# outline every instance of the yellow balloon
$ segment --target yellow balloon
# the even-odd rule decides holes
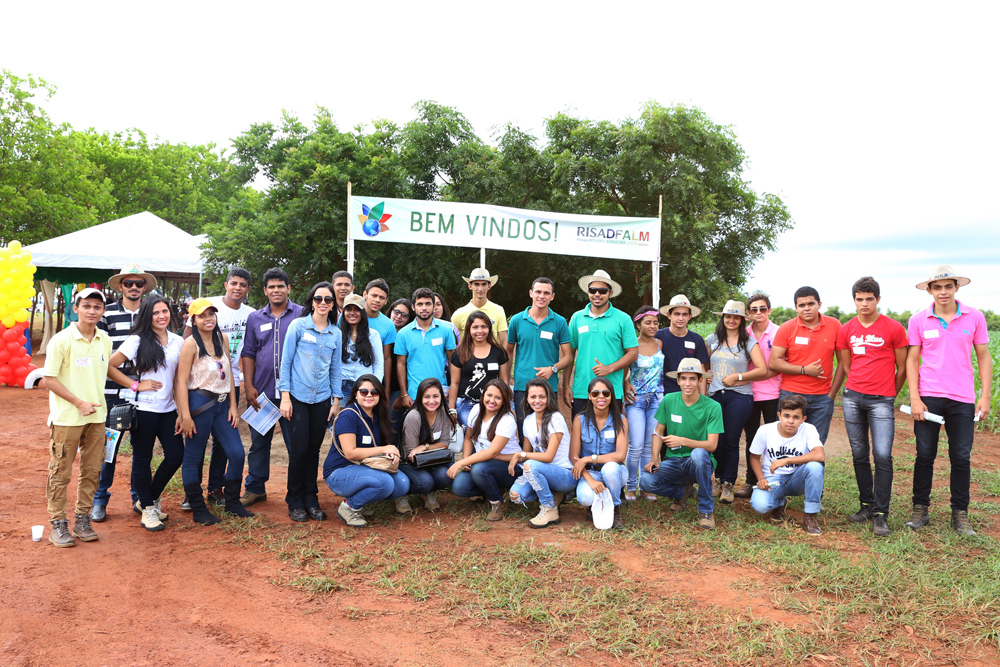
[[[13,254],[8,260],[11,266],[20,266],[25,263],[24,258],[19,254]]]
[[[15,253],[8,247],[0,247],[0,258],[5,259],[5,260],[12,256]]]
[[[28,311],[24,309],[19,309],[14,315],[14,319],[16,323],[20,323],[24,322],[28,320]]]
[[[7,328],[12,328],[16,322],[13,316],[4,316],[0,322]]]
[[[28,273],[32,275],[36,272],[37,268],[36,266],[32,264],[28,264],[25,268],[25,270],[29,272]]]
[[[20,242],[16,240],[9,243],[8,248],[14,253],[19,253],[22,247]]]

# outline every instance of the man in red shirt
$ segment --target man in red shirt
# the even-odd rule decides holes
[[[871,521],[873,534],[886,537],[890,533],[887,521],[893,476],[892,447],[894,435],[894,400],[906,379],[907,335],[901,323],[879,314],[880,286],[872,277],[863,277],[854,284],[852,291],[858,315],[842,326],[836,344],[838,362],[847,378],[843,394],[843,409],[845,424],[852,451],[861,509],[849,517],[849,521],[856,523]],[[871,434],[871,449],[875,463],[874,480],[869,456],[869,430]]]
[[[839,391],[844,379],[844,368],[839,366],[834,375],[833,362],[837,337],[841,328],[840,321],[833,317],[821,315],[821,303],[817,290],[805,285],[796,291],[794,297],[797,317],[782,324],[775,336],[769,364],[771,369],[782,374],[782,380],[779,401],[793,394],[801,395],[807,402],[807,420],[817,429],[822,443],[826,442],[834,408],[834,398]]]

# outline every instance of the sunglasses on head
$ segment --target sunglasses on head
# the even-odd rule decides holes
[[[121,284],[128,288],[136,287],[143,288],[146,283],[144,280],[123,280]]]
[[[594,390],[590,391],[590,396],[593,398],[603,397],[606,398],[610,397],[612,393],[610,390],[604,389],[606,390]]]
[[[599,288],[591,287],[588,290],[590,294],[599,294],[603,295],[609,293],[610,289],[606,288],[597,287]]]
[[[765,306],[760,306],[762,307],[750,307],[749,312],[753,313],[764,312],[768,312],[769,309]]]
[[[316,295],[312,297],[312,301],[317,304],[325,303],[327,304],[331,304],[335,302],[335,297],[331,296],[322,296]]]
[[[356,393],[362,396],[376,395],[379,393],[375,389],[363,388],[359,388]]]

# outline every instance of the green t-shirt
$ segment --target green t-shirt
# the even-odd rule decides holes
[[[595,319],[591,313],[590,304],[574,314],[569,325],[570,347],[577,350],[572,389],[573,398],[586,398],[588,385],[595,376],[592,371],[595,357],[603,364],[608,365],[615,363],[624,355],[626,349],[638,347],[638,341],[633,322],[628,315],[610,305],[607,311]],[[615,398],[619,400],[623,398],[624,368],[605,376],[614,390]]]
[[[656,421],[665,426],[665,435],[673,435],[700,441],[706,440],[709,434],[721,434],[724,430],[722,410],[720,404],[713,399],[700,395],[694,405],[689,407],[684,403],[681,391],[665,395],[655,414]],[[680,447],[675,450],[664,445],[661,450],[664,458],[684,458],[691,456],[692,448]],[[713,469],[716,462],[712,455]]]

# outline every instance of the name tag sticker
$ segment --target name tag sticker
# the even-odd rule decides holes
[[[671,421],[675,423],[682,423],[682,415],[672,414],[671,415]]]
[[[540,334],[540,338],[548,340],[551,340],[553,337],[553,332],[547,331],[541,331]]]
[[[128,321],[120,321],[115,323],[115,329],[131,329],[132,323]]]
[[[270,331],[272,328],[273,323],[268,323],[260,325],[259,330],[262,332]]]
[[[609,429],[604,431],[604,437],[607,438],[614,438],[614,431],[613,429]]]
[[[366,436],[362,436],[362,444],[371,444],[372,440],[371,436],[364,435]]]
[[[443,341],[443,338],[435,338],[430,342],[432,342],[432,346],[438,346],[442,345]]]
[[[84,357],[76,360],[76,365],[78,368],[89,367],[92,365],[92,358],[88,357]]]
[[[940,330],[936,329],[924,330],[924,338],[929,339],[934,339],[939,338]]]
[[[589,330],[589,325],[583,325],[579,327],[578,328],[578,333],[583,334],[583,333],[587,333]]]
[[[440,440],[441,435],[441,431],[437,431],[432,434],[434,440],[436,441]]]
[[[685,341],[684,344],[685,348],[693,350],[696,348],[696,344],[692,341]]]
[[[166,356],[166,362],[169,364],[173,364],[175,365],[179,363],[179,356]]]
[[[488,363],[487,366],[487,370],[490,371],[498,371],[499,369],[499,364],[497,363]]]
[[[310,333],[307,332],[303,334],[303,340],[307,342],[309,342],[316,343],[317,341],[316,337]]]
[[[809,343],[809,338],[807,337],[799,336],[795,338],[795,344],[800,345],[808,345]]]
[[[866,354],[866,347],[864,346],[857,346],[853,347],[853,353],[857,355],[862,355]]]

